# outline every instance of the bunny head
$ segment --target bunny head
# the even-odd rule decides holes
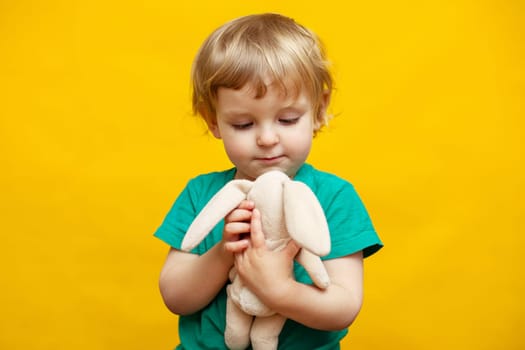
[[[242,200],[247,199],[252,200],[261,213],[263,230],[267,239],[278,239],[290,236],[300,246],[319,256],[324,256],[330,252],[330,238],[328,226],[323,210],[314,194],[308,186],[301,182],[291,180],[285,173],[278,171],[269,171],[258,177],[255,181],[243,180],[233,180],[229,182],[218,192],[211,199],[198,215],[190,226],[182,242],[181,249],[185,251],[189,251],[196,247],[215,226],[231,211],[239,205]]]

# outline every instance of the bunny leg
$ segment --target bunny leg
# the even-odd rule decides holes
[[[249,334],[250,336],[250,330],[253,320],[253,316],[247,314],[240,309],[233,301],[230,297],[227,298],[226,313],[226,318],[225,341],[228,348],[232,350],[242,350],[248,347],[250,343]],[[231,286],[226,287],[230,288]]]
[[[276,350],[278,346],[278,338],[286,320],[287,319],[279,314],[275,314],[267,317],[255,317],[250,336],[252,344],[252,348],[255,350]]]

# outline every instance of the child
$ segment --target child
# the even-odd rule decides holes
[[[333,175],[320,171],[305,163],[311,148],[313,136],[327,123],[326,111],[331,95],[332,81],[323,49],[315,34],[288,18],[277,14],[263,14],[242,17],[225,24],[210,35],[198,52],[192,70],[194,111],[204,118],[210,132],[223,142],[225,150],[234,167],[229,170],[201,175],[191,180],[176,201],[155,235],[171,246],[160,277],[160,290],[165,303],[172,312],[179,315],[179,334],[181,342],[177,349],[227,349],[224,338],[226,297],[229,270],[235,265],[242,280],[266,305],[288,319],[279,336],[279,349],[339,349],[339,343],[358,314],[362,302],[363,258],[374,253],[382,246],[365,209],[350,183]],[[281,170],[295,180],[304,182],[314,191],[322,206],[329,224],[331,239],[331,253],[322,259],[331,278],[331,285],[325,290],[316,288],[301,265],[294,264],[294,275],[290,275],[289,269],[299,248],[291,241],[281,252],[268,251],[262,240],[259,213],[252,202],[244,201],[235,209],[190,254],[180,251],[181,242],[191,222],[213,195],[232,179],[253,179],[270,170]]]

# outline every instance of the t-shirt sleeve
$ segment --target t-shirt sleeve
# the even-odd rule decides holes
[[[381,248],[383,245],[375,230],[368,213],[362,201],[352,185],[348,182],[340,183],[332,199],[324,209],[329,226],[332,246],[330,254],[322,259],[328,259],[342,257],[362,250],[364,257],[370,256]]]
[[[195,195],[195,180],[191,180],[187,185],[175,201],[173,205],[163,221],[154,234],[154,236],[158,238],[173,247],[173,248],[180,249],[182,241],[186,232],[196,215],[196,206],[194,201]]]

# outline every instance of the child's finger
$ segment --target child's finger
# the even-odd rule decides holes
[[[292,258],[294,258],[297,254],[299,252],[300,248],[293,240],[290,240],[284,249],[285,252]]]
[[[246,240],[240,240],[238,241],[226,242],[224,245],[224,249],[229,252],[232,253],[240,253],[244,251],[249,245],[249,242]]]
[[[251,210],[241,209],[235,209],[226,216],[225,219],[226,222],[244,222],[244,221],[248,222],[251,218]]]
[[[254,202],[249,200],[244,200],[239,204],[238,209],[243,209],[252,210],[254,207]]]
[[[225,221],[226,223],[231,222],[240,222],[242,221],[249,222],[251,218],[251,213],[254,205],[252,201],[245,200],[240,203],[238,207],[233,210],[225,217]]]
[[[224,229],[227,240],[238,240],[240,236],[246,233],[250,232],[251,225],[249,223],[243,222],[229,222],[225,224]]]
[[[251,237],[252,245],[255,247],[261,247],[265,246],[265,239],[264,234],[262,230],[261,215],[259,210],[255,209],[254,209],[252,213],[251,224],[251,234],[250,239]]]

